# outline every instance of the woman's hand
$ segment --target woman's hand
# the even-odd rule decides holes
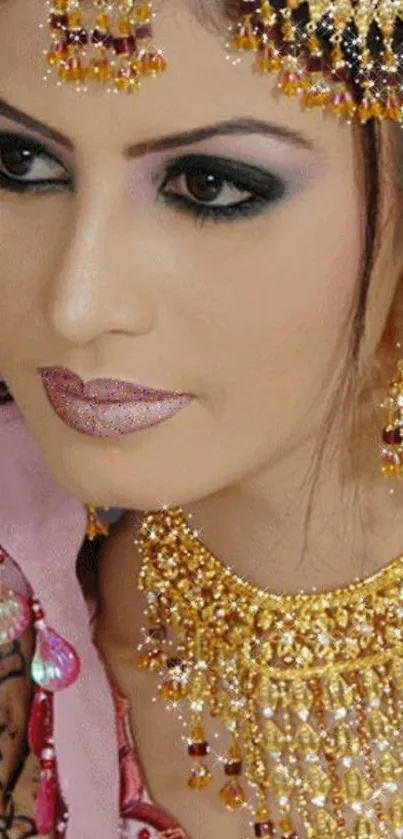
[[[39,768],[37,759],[27,751],[27,731],[32,693],[30,670],[34,644],[33,629],[29,628],[20,639],[6,645],[0,646],[0,839],[26,839],[38,836],[33,818],[35,798],[39,783]]]

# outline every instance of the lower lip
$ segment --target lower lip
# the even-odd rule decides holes
[[[51,392],[45,388],[49,401],[58,417],[68,426],[74,430],[87,436],[112,438],[131,434],[152,427],[169,419],[185,407],[192,401],[192,397],[186,395],[159,401],[145,401],[106,403],[83,399],[60,390]]]

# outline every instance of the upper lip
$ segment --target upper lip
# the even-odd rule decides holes
[[[59,390],[65,390],[68,394],[90,400],[95,398],[97,402],[131,402],[138,400],[159,401],[163,399],[176,398],[190,395],[175,391],[170,391],[152,388],[148,386],[116,378],[100,378],[84,381],[81,376],[64,367],[42,367],[40,371],[46,385],[50,389],[55,387]]]

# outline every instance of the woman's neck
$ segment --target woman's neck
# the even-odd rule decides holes
[[[346,486],[334,463],[315,485],[307,479],[309,459],[308,455],[305,464],[294,459],[252,477],[240,484],[183,507],[186,516],[191,515],[190,523],[205,546],[234,571],[260,587],[276,593],[295,593],[302,590],[322,590],[347,585],[358,578],[365,578],[383,567],[403,550],[403,487],[396,487],[395,494],[389,494],[394,481],[386,482],[375,461],[372,476]],[[121,525],[122,548],[128,544],[127,539],[139,515],[127,513]],[[119,525],[114,540],[114,550],[119,551]]]

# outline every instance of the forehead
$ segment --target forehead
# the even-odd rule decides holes
[[[45,69],[44,54],[51,43],[47,22],[47,5],[44,0],[0,0],[0,97],[39,120],[49,123],[63,133],[91,145],[139,142],[155,135],[187,131],[204,124],[243,117],[276,120],[299,132],[305,131],[315,145],[322,144],[325,149],[342,143],[346,128],[338,125],[336,120],[317,111],[305,114],[297,101],[288,99],[276,90],[274,77],[259,77],[251,71],[251,58],[247,54],[237,66],[226,59],[227,13],[232,14],[236,8],[238,0],[159,0],[152,4],[156,13],[154,24],[154,40],[157,47],[162,48],[169,64],[167,72],[157,79],[145,79],[139,95],[107,95],[103,89],[93,86],[85,93],[78,93],[69,86],[58,87],[53,76],[44,82]]]

